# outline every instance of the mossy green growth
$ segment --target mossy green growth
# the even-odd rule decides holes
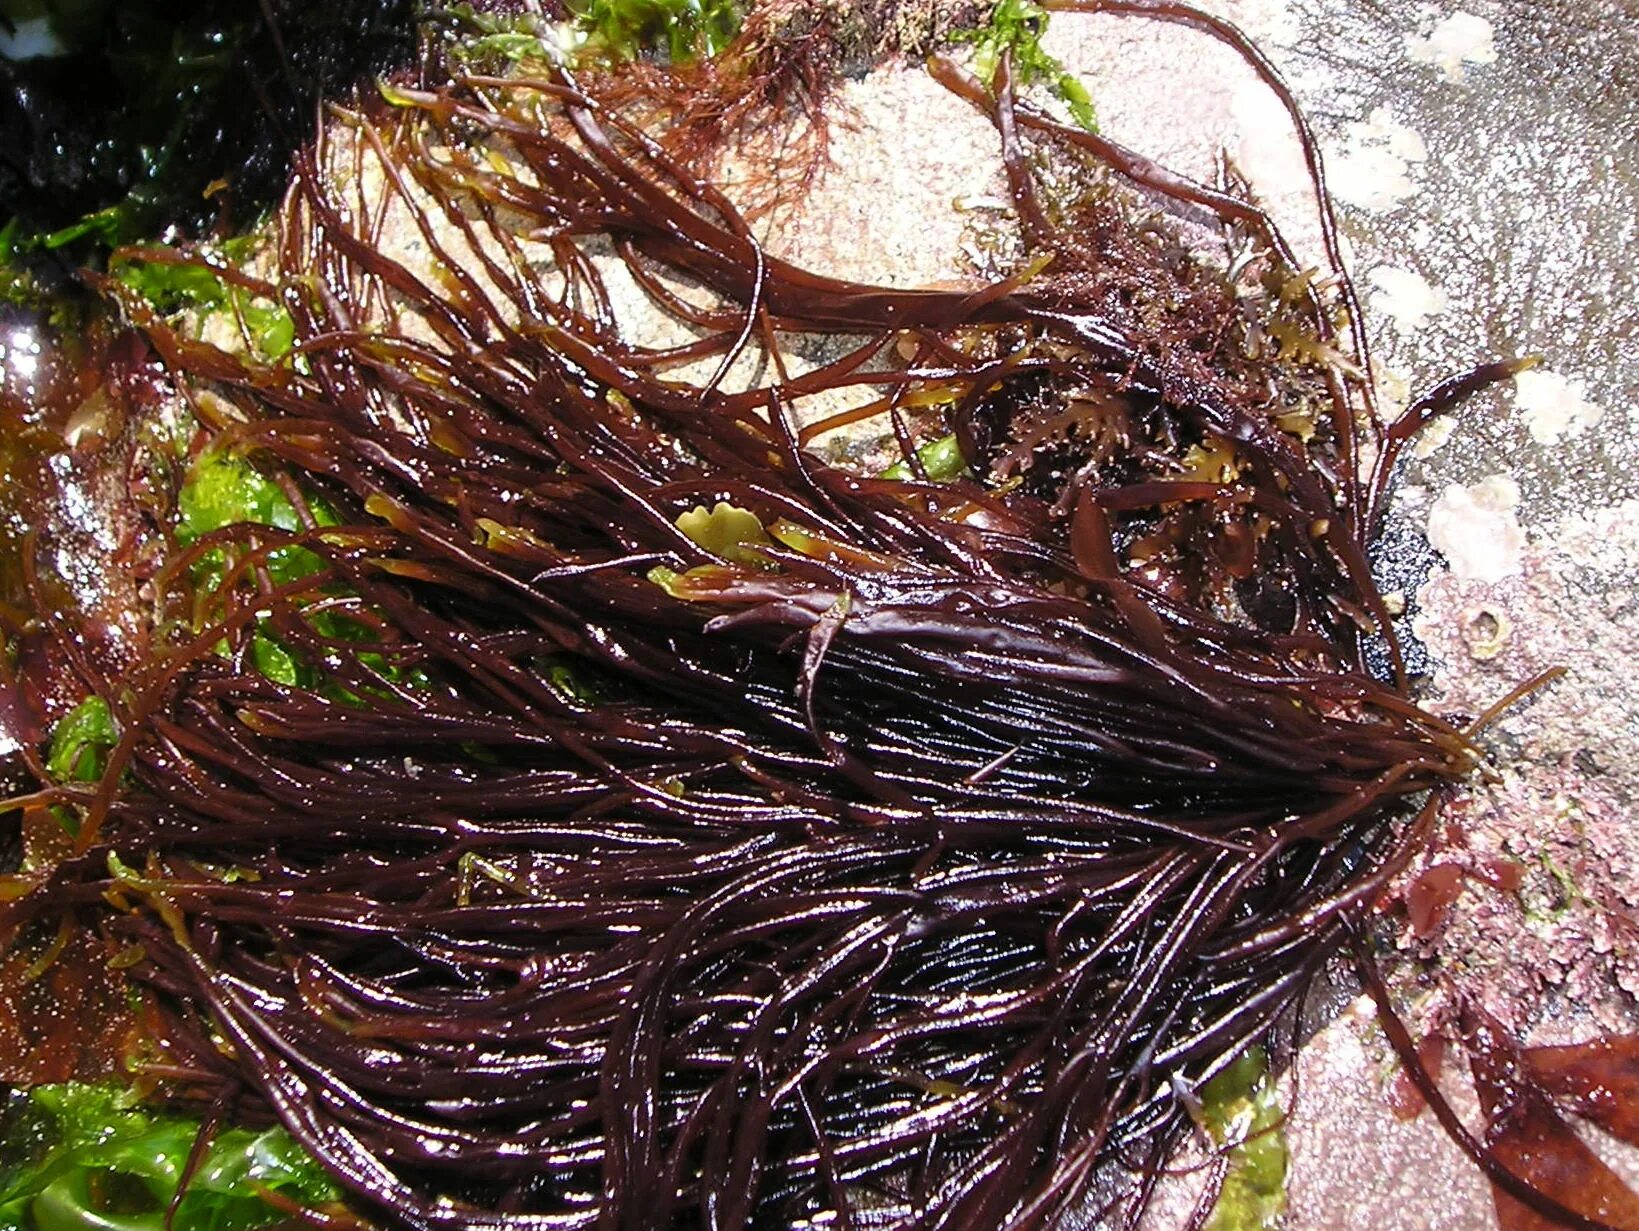
[[[1009,55],[1014,80],[1018,85],[1046,84],[1063,102],[1075,122],[1088,131],[1097,132],[1098,126],[1094,106],[1085,85],[1056,58],[1044,50],[1041,41],[1048,27],[1049,16],[1045,10],[1030,0],[998,0],[987,25],[954,34],[955,41],[973,44],[976,73],[988,83],[993,83],[1004,52]]]
[[[118,741],[119,735],[108,705],[100,696],[89,696],[59,720],[53,730],[47,758],[47,770],[57,781],[65,783],[92,783],[101,779],[106,768],[109,754]]]
[[[916,455],[930,482],[950,482],[961,477],[969,476],[970,472],[955,435],[950,434],[923,445],[917,449]],[[907,481],[916,477],[910,466],[902,461],[883,470],[878,477],[886,479]]]
[[[108,704],[100,696],[92,695],[83,700],[59,720],[53,729],[47,752],[46,768],[52,779],[61,784],[94,784],[100,782],[106,772],[112,751],[119,742],[120,734]],[[55,805],[50,811],[65,831],[77,834],[80,822],[78,808],[67,805]]]
[[[585,52],[618,60],[633,60],[644,54],[660,53],[675,64],[718,55],[739,32],[745,12],[735,0],[568,0],[569,8],[584,39]]]
[[[19,307],[43,314],[49,326],[61,331],[77,331],[81,329],[90,311],[87,300],[75,290],[53,289],[30,264],[38,259],[41,248],[38,235],[29,233],[18,218],[13,217],[0,230],[0,306]]]
[[[445,30],[447,48],[454,58],[471,63],[493,62],[514,63],[526,60],[557,61],[577,40],[570,25],[536,13],[479,11],[467,2],[438,9],[434,14],[436,22]],[[400,106],[402,96],[388,83],[382,80],[377,86],[390,103]]]
[[[175,531],[178,543],[185,547],[212,532],[234,524],[253,523],[292,532],[302,529],[296,509],[279,485],[256,469],[248,460],[226,449],[212,449],[198,456],[189,470],[178,496],[179,520]],[[285,547],[268,554],[268,571],[275,584],[282,584],[312,575],[322,567],[318,557],[304,547]],[[208,553],[195,568],[195,580],[202,588],[214,587],[222,578],[226,563],[220,550]],[[320,526],[337,524],[335,514],[323,501],[312,500],[309,507]]]
[[[32,273],[21,265],[19,258],[25,244],[19,220],[13,217],[0,230],[0,304],[31,306],[38,302],[42,294]]]
[[[678,64],[718,55],[739,32],[744,16],[744,6],[736,0],[567,0],[570,21],[557,22],[536,14],[482,12],[465,3],[445,8],[441,15],[451,31],[451,49],[457,57],[468,61],[490,59],[512,62],[535,59],[555,60],[576,58],[622,62],[655,55]]]
[[[254,524],[294,532],[302,528],[299,516],[282,488],[243,457],[229,450],[216,448],[199,455],[191,467],[178,496],[179,518],[175,532],[178,543],[185,547],[214,531],[233,525]],[[313,687],[322,683],[320,673],[294,656],[263,624],[251,632],[250,660],[259,672],[270,679],[292,686]],[[315,575],[325,567],[319,556],[304,546],[286,546],[267,553],[266,562],[270,581],[281,586]],[[305,617],[316,634],[334,641],[367,642],[377,638],[373,625],[336,611],[323,611]],[[419,667],[404,668],[375,650],[358,653],[359,662],[390,682],[421,688],[431,685],[427,673]],[[227,554],[220,549],[208,551],[194,564],[192,579],[199,591],[210,592],[220,585],[227,572]],[[313,493],[307,493],[306,504],[320,527],[339,525],[339,518],[329,504]],[[331,695],[349,703],[359,703],[359,698],[337,687]],[[339,596],[352,593],[340,585],[327,591]]]
[[[295,326],[291,314],[280,304],[250,295],[241,288],[226,285],[209,259],[231,264],[241,264],[253,254],[257,241],[252,235],[224,242],[220,251],[203,259],[177,263],[147,259],[130,252],[116,253],[109,265],[111,275],[138,293],[161,314],[170,315],[190,309],[206,314],[218,311],[232,311],[242,318],[252,344],[263,358],[277,360],[288,354],[294,344]]]
[[[42,1086],[12,1095],[3,1115],[4,1145],[0,1151],[0,1231],[165,1231],[244,1231],[289,1217],[261,1194],[268,1193],[309,1207],[339,1199],[339,1193],[319,1167],[284,1130],[229,1129],[214,1136],[169,1225],[165,1216],[200,1126],[196,1120],[146,1110],[129,1092],[114,1086],[71,1083]]]
[[[242,457],[220,448],[199,455],[190,469],[178,496],[179,518],[175,534],[180,545],[187,546],[207,534],[231,525],[252,523],[294,532],[302,527],[295,508],[281,488]],[[252,633],[251,658],[258,672],[287,686],[305,682],[305,675],[292,655],[275,639],[260,628]],[[323,568],[321,559],[309,549],[294,546],[276,549],[267,556],[268,573],[274,584],[285,584],[309,576]],[[194,566],[193,580],[200,589],[208,592],[220,584],[226,572],[227,558],[220,549],[207,552]],[[316,501],[310,504],[316,520],[323,525],[335,525],[336,519],[328,506]]]
[[[1286,1205],[1288,1149],[1283,1126],[1286,1119],[1264,1049],[1255,1046],[1248,1048],[1202,1090],[1202,1116],[1204,1124],[1216,1143],[1227,1149],[1228,1169],[1221,1192],[1206,1227],[1208,1231],[1275,1231],[1281,1224]]]

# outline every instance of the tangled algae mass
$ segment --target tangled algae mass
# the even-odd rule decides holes
[[[1369,650],[1397,660],[1365,556],[1397,449],[1426,416],[1509,367],[1478,369],[1380,427],[1342,281],[1302,277],[1262,214],[1236,198],[1187,183],[1014,97],[1004,55],[993,83],[936,63],[953,101],[992,116],[1026,251],[1016,276],[962,290],[884,290],[793,267],[762,251],[747,220],[648,127],[561,71],[533,79],[472,78],[340,118],[326,148],[304,158],[276,221],[270,269],[217,271],[244,299],[289,313],[295,345],[279,358],[198,341],[127,295],[123,304],[213,432],[209,449],[249,459],[290,501],[288,527],[234,523],[173,547],[159,581],[154,646],[120,679],[85,669],[120,733],[99,783],[44,786],[74,835],[7,881],[0,918],[11,935],[90,920],[146,995],[154,1043],[142,1066],[160,1093],[242,1119],[279,1119],[375,1221],[420,1228],[1050,1227],[1072,1213],[1133,1219],[1200,1108],[1195,1092],[1248,1044],[1281,1039],[1316,972],[1360,939],[1382,887],[1426,837],[1442,791],[1478,764],[1468,734],[1416,708],[1397,669],[1368,670]],[[1168,200],[1216,215],[1237,258],[1226,272],[1195,256],[1157,214]],[[616,270],[687,338],[661,349],[633,344],[608,286]],[[894,444],[897,466],[849,466],[825,441],[860,422]],[[394,210],[412,221],[416,259],[382,250],[382,220]],[[1089,167],[1082,188],[1042,190],[1045,165]]]

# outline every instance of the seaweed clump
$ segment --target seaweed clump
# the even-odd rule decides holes
[[[288,351],[235,353],[187,336],[110,282],[226,450],[278,486],[282,515],[189,532],[158,581],[168,606],[153,649],[121,679],[87,673],[117,733],[95,783],[46,783],[29,805],[70,810],[65,848],[6,879],[0,926],[26,940],[68,911],[92,918],[147,993],[155,1041],[140,1070],[173,1098],[281,1122],[371,1216],[412,1228],[1049,1227],[1075,1210],[1134,1220],[1216,1076],[1252,1043],[1277,1047],[1312,977],[1356,939],[1382,889],[1427,838],[1441,794],[1478,764],[1472,740],[1366,669],[1367,644],[1388,633],[1364,555],[1395,453],[1415,423],[1507,364],[1444,387],[1387,430],[1368,417],[1367,366],[1327,294],[1299,277],[1256,209],[1173,177],[1016,99],[1005,51],[988,85],[941,64],[942,80],[993,117],[1031,258],[1014,277],[966,290],[886,290],[794,268],[762,250],[739,211],[624,114],[562,72],[393,93],[395,113],[350,116],[330,148],[304,158],[277,224],[275,273],[215,270],[237,302],[280,305],[292,322]],[[1125,237],[1106,215],[1044,205],[1027,155],[1034,141],[1058,157],[1090,156],[1269,241],[1265,296],[1201,279],[1170,243]],[[824,461],[812,441],[869,417],[898,444],[898,469],[875,477]],[[680,325],[687,341],[646,347],[627,337],[609,282],[616,268]],[[394,258],[376,241],[390,211],[410,219],[420,256]],[[840,338],[839,358],[798,371],[792,340]],[[855,397],[848,411],[805,414],[819,395]]]

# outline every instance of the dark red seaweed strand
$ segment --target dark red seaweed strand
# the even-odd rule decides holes
[[[230,526],[175,557],[165,644],[123,681],[96,681],[122,719],[124,778],[101,784],[72,858],[0,914],[12,926],[72,903],[110,902],[161,1002],[177,1095],[208,1099],[243,1088],[242,1110],[279,1118],[376,1218],[414,1228],[884,1226],[1049,1227],[1125,1156],[1161,1160],[1191,1122],[1180,1097],[1281,1021],[1425,835],[1437,794],[1477,762],[1469,738],[1358,669],[1358,646],[1378,600],[1364,571],[1363,525],[1350,441],[1285,433],[1261,404],[1270,381],[1296,404],[1333,396],[1324,373],[1217,368],[1193,345],[1228,299],[1142,243],[1100,250],[1044,214],[1037,239],[1056,259],[1044,274],[968,292],[891,290],[822,277],[763,254],[731,206],[564,78],[410,94],[389,127],[354,116],[298,169],[268,288],[293,313],[298,358],[275,364],[223,353],[127,303],[182,382],[212,392],[218,437],[341,519],[295,532]],[[834,464],[800,430],[805,398],[850,391],[890,413],[942,389],[947,412],[897,424],[898,443],[955,430],[974,446],[969,478],[892,480]],[[612,252],[690,340],[649,349],[628,340],[599,251]],[[734,355],[825,333],[846,338],[841,359],[740,387]],[[1167,276],[1199,313],[1162,332],[1118,292]],[[678,519],[724,500],[758,521],[750,542],[705,546]],[[1180,479],[1190,448],[1228,450],[1228,477]],[[392,212],[409,218],[417,267],[379,243]],[[255,637],[290,655],[292,683],[256,670]],[[212,594],[190,594],[189,572],[220,555],[228,566]],[[272,563],[299,547],[316,571],[275,584]],[[1036,419],[1072,424],[1038,466]],[[324,158],[352,165],[351,189],[326,183]],[[358,187],[372,162],[381,165],[385,205]]]

